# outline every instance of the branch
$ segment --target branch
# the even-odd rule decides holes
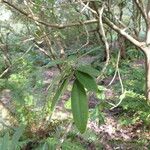
[[[147,29],[146,42],[147,45],[150,45],[150,0],[148,0],[147,7],[147,15],[148,21],[147,22],[148,24]]]
[[[136,46],[140,48],[142,50],[144,50],[144,48],[146,44],[145,42],[140,42],[138,41],[126,32],[125,31],[126,28],[124,29],[119,28],[117,25],[112,22],[106,17],[103,16],[103,19],[104,21],[107,25],[118,33],[120,34],[127,39]]]
[[[51,56],[47,53],[48,52],[43,49],[44,48],[39,47],[35,42],[35,45],[38,49],[40,52],[44,53],[47,57],[51,59]]]
[[[98,76],[97,81],[99,81],[99,79],[100,79],[102,75],[105,71],[109,63],[110,56],[109,51],[109,44],[107,40],[104,28],[102,18],[103,13],[104,9],[105,6],[102,7],[102,8],[98,10],[99,16],[99,20],[100,32],[102,36],[102,39],[105,45],[106,55],[106,61],[105,65],[102,70],[101,73],[102,71],[101,75]]]
[[[146,19],[148,19],[147,16],[146,9],[145,9],[141,0],[134,0],[135,2],[135,3],[139,9],[146,23],[147,24],[148,24],[148,20]]]
[[[68,27],[79,26],[83,25],[83,24],[85,25],[94,23],[98,23],[100,21],[96,19],[88,20],[81,22],[72,23],[66,24],[51,24],[47,22],[45,22],[41,20],[40,21],[38,17],[34,17],[26,12],[22,10],[16,6],[9,2],[5,0],[2,0],[2,2],[7,4],[8,6],[13,8],[30,19],[35,21],[39,23],[48,27],[50,27],[60,29]],[[138,47],[142,50],[144,50],[145,44],[146,46],[145,42],[140,42],[138,41],[127,33],[126,34],[125,29],[122,29],[120,28],[112,22],[106,17],[103,17],[104,22],[110,27],[117,32],[123,36],[131,42],[136,46]]]
[[[10,66],[4,70],[0,75],[0,79],[1,78],[7,74],[11,68],[11,66]]]
[[[22,10],[13,4],[5,0],[2,0],[2,2],[7,4],[9,7],[13,8],[23,15],[30,19],[39,23],[48,27],[56,28],[58,29],[62,29],[67,27],[80,26],[83,24],[86,24],[84,25],[88,24],[97,23],[98,21],[99,20],[93,19],[94,20],[89,20],[81,22],[72,23],[66,24],[51,24],[47,22],[45,22],[41,20],[37,17],[33,16],[32,15],[27,13],[27,12]]]

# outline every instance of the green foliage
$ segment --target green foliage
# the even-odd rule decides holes
[[[134,48],[131,48],[131,46],[129,50],[128,48],[126,55],[127,53],[127,57],[130,59],[134,59],[132,58],[136,59],[134,58],[139,59],[140,59],[144,58],[144,56],[143,52],[138,50]]]
[[[60,143],[59,139],[55,138],[48,138],[42,142],[39,147],[34,150],[55,150],[57,147],[58,146],[60,145],[62,150],[83,150],[83,148],[81,144],[80,143],[76,143],[72,141],[68,140],[66,140],[62,143]]]
[[[3,150],[21,150],[22,145],[23,147],[24,142],[21,142],[20,139],[23,134],[23,133],[25,129],[25,128],[22,124],[19,128],[18,127],[12,137],[10,136],[8,132],[3,136],[5,137],[1,137],[0,140],[0,149]]]
[[[7,82],[7,80],[5,79],[0,79],[0,91],[4,89],[5,89]]]
[[[78,69],[80,71],[88,74],[95,77],[99,75],[101,73],[96,69],[95,69],[92,67],[88,65],[80,65],[77,67],[77,71]]]
[[[51,107],[46,109],[51,109],[52,113],[53,113],[54,108],[56,105],[62,93],[66,90],[68,85],[69,85],[69,81],[70,79],[74,79],[73,87],[71,93],[71,109],[73,114],[73,118],[75,122],[75,124],[81,133],[85,132],[88,118],[88,107],[87,92],[89,91],[92,91],[97,92],[98,88],[97,87],[96,80],[95,82],[94,77],[98,75],[99,73],[100,72],[90,66],[83,66],[76,63],[78,60],[78,58],[73,56],[70,56],[69,58],[64,61],[64,67],[61,75],[59,81],[57,90],[54,93],[54,97],[53,95],[50,103]],[[85,88],[88,90],[86,93]],[[57,64],[56,62],[55,66]],[[70,103],[69,100],[68,103]],[[49,106],[49,105],[50,104],[46,105]]]
[[[77,127],[81,133],[85,132],[88,119],[88,102],[85,90],[83,85],[77,80],[74,81],[76,82],[74,82],[71,94],[71,106],[74,120]]]
[[[37,103],[39,103],[39,99],[42,98],[43,94],[42,93],[39,95],[38,91],[40,91],[43,87],[42,70],[38,68],[35,67],[32,62],[28,61],[28,59],[19,58],[14,62],[15,64],[15,68],[13,65],[13,69],[11,73],[8,77],[8,79],[0,79],[4,81],[2,82],[1,83],[0,87],[3,91],[3,89],[8,89],[12,92],[10,93],[11,97],[11,105],[13,109],[14,110],[12,110],[19,122],[28,124],[30,121],[30,123],[35,121],[38,117],[39,120],[39,115],[37,118],[37,112],[33,110],[36,108],[37,108]],[[43,98],[43,103],[44,101],[44,96]]]
[[[7,132],[3,138],[1,138],[1,143],[0,141],[1,145],[0,148],[4,150],[8,150],[9,144],[9,134]]]
[[[0,74],[6,66],[5,65],[3,58],[0,56],[0,65],[1,63],[0,68]],[[2,55],[1,52],[0,55]]]
[[[146,127],[147,126],[148,126],[150,122],[150,107],[147,102],[144,96],[136,93],[132,91],[127,91],[125,95],[125,97],[122,102],[121,105],[123,109],[125,112],[125,113],[121,118],[121,123],[126,125],[129,124],[136,124],[134,123],[138,122],[142,121]],[[128,116],[130,117],[127,117]]]
[[[106,99],[105,94],[106,88],[103,86],[98,85],[98,92],[96,94],[97,98],[101,100],[101,101],[105,101],[105,97]]]
[[[112,56],[110,60],[106,70],[104,74],[106,77],[111,76],[113,76],[115,72],[116,67],[116,63],[117,57],[116,56]],[[100,71],[104,66],[104,62],[102,63],[100,63],[99,67]]]
[[[65,79],[57,90],[53,98],[51,106],[51,108],[52,112],[58,100],[62,93],[65,89],[68,83],[68,79]]]
[[[96,98],[97,97],[99,101],[97,105],[96,104],[95,108],[90,110],[90,119],[93,121],[97,122],[99,126],[100,125],[105,123],[105,116],[103,111],[107,109],[109,109],[110,105],[109,107],[108,103],[106,103],[106,98],[105,96],[106,88],[103,86],[98,85],[98,90],[96,94]]]
[[[97,86],[96,82],[93,77],[86,73],[80,71],[76,71],[75,74],[75,75],[78,80],[87,90],[97,92]]]
[[[144,79],[145,73],[143,68],[139,68],[137,69],[131,68],[131,70],[125,74],[128,76],[129,76],[131,77],[123,81],[124,85],[127,90],[131,90],[137,93],[142,94],[144,93],[145,89],[145,77]],[[122,73],[124,73],[123,71]]]
[[[95,122],[99,125],[106,123],[105,122],[105,116],[102,110],[104,108],[102,108],[104,105],[100,103],[100,104],[95,107],[95,108],[90,110],[90,120]]]

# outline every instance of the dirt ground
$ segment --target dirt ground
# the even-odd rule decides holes
[[[90,121],[89,119],[88,125],[88,129],[89,129],[95,133],[99,139],[100,143],[102,143],[106,150],[132,150],[136,149],[143,150],[149,150],[148,145],[145,145],[145,147],[137,147],[136,143],[134,142],[143,136],[147,136],[147,140],[150,140],[150,132],[144,131],[142,127],[142,124],[138,123],[133,126],[123,127],[119,124],[117,116],[122,110],[118,107],[112,110],[104,110],[105,120],[105,124],[99,125],[94,121]],[[57,119],[60,118],[63,120],[67,119],[71,114],[64,106],[65,102],[69,99],[71,93],[67,92],[62,96],[62,97],[56,108],[56,109],[53,115],[53,119]],[[44,71],[43,75],[44,77],[44,81],[45,87],[44,91],[45,91],[51,82],[54,77],[59,73],[58,69],[54,68],[52,68]],[[10,92],[7,88],[1,92],[1,100],[6,107],[10,107],[10,100],[11,102]],[[105,93],[106,99],[110,100],[113,97],[115,97],[115,91],[110,87],[108,88],[107,88]],[[93,96],[90,96],[89,101],[89,108],[95,108],[98,103],[99,105],[99,100]],[[6,108],[5,111],[5,115],[2,112],[3,107],[2,105],[1,112],[1,117],[3,118],[2,122],[6,122],[4,121],[9,119],[6,116],[6,114],[10,114],[8,113]],[[143,61],[139,61],[134,63],[135,67],[139,66],[144,65]],[[90,150],[96,150],[95,146],[91,144],[92,145],[89,145],[87,149]],[[108,78],[104,80],[104,84],[107,85],[111,80],[111,78]],[[89,58],[85,58],[87,59],[83,61],[85,62],[86,61],[90,63]],[[119,81],[116,77],[115,82]],[[82,137],[77,137],[80,138]]]

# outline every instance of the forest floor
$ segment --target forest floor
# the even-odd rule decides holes
[[[119,121],[119,115],[122,114],[122,109],[121,107],[117,107],[113,109],[105,109],[103,110],[104,118],[104,124],[99,125],[97,121],[89,119],[88,125],[88,129],[89,135],[85,133],[85,134],[82,135],[78,133],[76,137],[76,141],[77,140],[87,148],[84,149],[91,150],[97,150],[101,149],[99,145],[102,145],[102,149],[107,150],[135,150],[133,149],[140,150],[149,150],[150,148],[150,129],[149,131],[144,128],[143,129],[143,124],[140,122],[136,122],[135,124],[126,126],[122,126]],[[70,119],[71,114],[70,110],[66,109],[65,104],[67,100],[68,100],[70,96],[70,92],[68,90],[62,97],[57,106],[55,111],[53,115],[53,119],[62,120]],[[56,68],[52,68],[44,71],[43,75],[44,77],[44,83],[47,87],[54,77],[59,73],[57,69]],[[105,97],[108,102],[114,102],[114,99],[116,99],[118,95],[116,95],[116,92],[111,86],[106,88],[105,93]],[[94,94],[89,97],[89,107],[91,110],[95,108],[99,103],[99,101]],[[140,60],[136,61],[132,64],[134,68],[142,67],[145,65],[144,64],[143,60]],[[11,98],[8,90],[4,90],[2,96],[4,103],[6,99],[7,101]],[[111,81],[112,77],[107,77],[109,78],[104,79],[103,84],[106,85]],[[140,145],[140,141],[143,141],[141,140],[146,140],[145,144]],[[113,84],[117,83],[119,79],[116,77],[114,82]],[[85,62],[90,61],[89,59],[91,58],[86,58]],[[92,138],[93,135],[93,140]]]
[[[103,114],[104,112],[105,119],[105,123],[100,125],[95,121],[91,120],[89,120],[88,125],[88,130],[90,130],[90,132],[94,132],[97,137],[98,141],[94,142],[88,143],[83,142],[84,140],[84,136],[80,135],[79,134],[77,138],[86,145],[87,145],[87,150],[93,150],[100,149],[95,147],[98,143],[103,145],[102,149],[109,150],[135,150],[133,149],[140,150],[146,150],[150,149],[150,131],[146,130],[143,128],[143,124],[140,122],[136,122],[134,125],[122,126],[119,121],[119,115],[122,114],[122,110],[123,111],[121,107],[117,107],[113,109],[104,109]],[[66,100],[68,100],[70,96],[70,92],[66,92],[57,106],[53,116],[54,116],[54,119],[60,118],[63,119],[67,119],[67,117],[71,115],[70,111],[68,111],[65,107]],[[106,88],[105,95],[106,99],[110,102],[115,101],[113,100],[117,98],[116,92],[111,86]],[[96,97],[97,96],[93,95],[89,97],[89,108],[95,108],[99,101]],[[45,73],[46,79],[48,79],[53,78],[51,77],[58,73],[55,69],[53,70],[47,70]],[[132,63],[133,68],[145,67],[144,66],[144,61],[142,60],[138,60]],[[112,79],[112,77],[107,77],[109,78],[104,79],[103,82],[104,85],[108,85]],[[146,144],[141,146],[139,141],[141,140],[147,140]],[[119,81],[118,77],[116,77],[113,84],[117,83]],[[87,58],[86,57],[85,62],[89,60],[91,58]]]

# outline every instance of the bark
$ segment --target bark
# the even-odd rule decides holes
[[[150,45],[149,47],[150,43],[150,0],[148,0],[147,7],[147,30],[146,41],[147,47],[145,51],[146,57],[146,97],[149,102],[150,100]]]
[[[125,42],[125,38],[124,37],[119,35],[118,39],[120,51],[121,53],[121,58],[124,59],[126,58],[126,53]]]
[[[146,56],[146,65],[145,63],[146,67],[146,97],[149,102],[150,100],[150,49],[148,50],[147,50],[145,54]]]
[[[147,31],[147,37],[146,44],[149,45],[150,43],[150,23]]]
[[[149,45],[150,43],[150,0],[148,0],[147,7],[147,31],[146,40],[146,44]]]

